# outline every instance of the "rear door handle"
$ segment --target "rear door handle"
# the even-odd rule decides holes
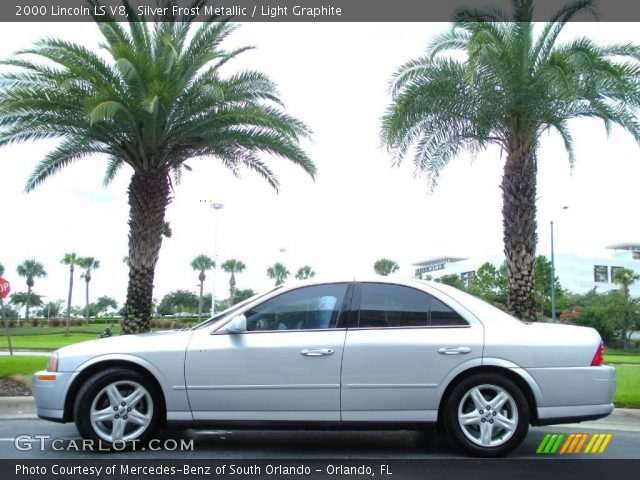
[[[332,355],[334,352],[334,350],[329,348],[313,348],[309,349],[306,349],[301,351],[301,355],[305,356],[309,356],[313,357],[322,356]]]
[[[467,354],[471,352],[471,348],[467,347],[443,347],[438,350],[439,353],[444,355],[448,355]]]

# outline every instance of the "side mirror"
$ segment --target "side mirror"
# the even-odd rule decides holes
[[[246,319],[245,315],[241,314],[236,316],[225,326],[224,330],[226,333],[235,334],[243,333],[247,331]]]

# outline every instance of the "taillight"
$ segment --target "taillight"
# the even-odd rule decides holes
[[[603,363],[604,351],[604,347],[602,342],[601,342],[597,350],[596,354],[595,354],[591,363],[591,366],[601,366]]]

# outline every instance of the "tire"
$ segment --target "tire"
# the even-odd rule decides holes
[[[509,379],[495,373],[482,373],[464,379],[455,386],[448,397],[444,412],[446,430],[457,445],[469,454],[480,457],[497,457],[506,455],[516,449],[523,441],[528,431],[530,419],[530,415],[528,403],[521,389]]]
[[[84,439],[93,440],[94,448],[123,450],[131,447],[135,443],[146,444],[152,437],[160,425],[164,415],[162,397],[155,384],[144,375],[137,371],[124,368],[109,368],[90,377],[81,387],[76,397],[74,405],[74,418],[78,431]]]

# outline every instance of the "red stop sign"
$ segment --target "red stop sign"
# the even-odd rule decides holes
[[[10,291],[11,291],[9,282],[3,278],[1,276],[0,278],[0,298],[4,299],[5,298],[9,295]]]

